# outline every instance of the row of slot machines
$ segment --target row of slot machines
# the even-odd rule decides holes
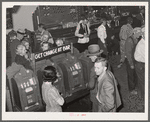
[[[58,81],[54,83],[54,86],[58,89],[59,93],[63,96],[64,99],[71,97],[74,94],[81,91],[82,90],[86,89],[86,85],[89,81],[90,74],[90,70],[92,66],[92,61],[83,54],[79,54],[78,56],[73,55],[71,52],[66,52],[56,55],[50,57],[52,58],[45,58],[41,60],[38,59],[35,63],[34,71],[27,71],[23,68],[10,79],[9,80],[10,92],[12,99],[13,107],[13,111],[38,111],[42,110],[45,105],[42,99],[42,92],[41,94],[42,89],[41,89],[43,82],[43,76],[42,78],[43,69],[47,66],[52,65],[56,68],[59,75],[58,80]],[[71,99],[73,100],[77,99],[75,98],[76,99]]]

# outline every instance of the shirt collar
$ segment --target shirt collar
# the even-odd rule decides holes
[[[106,72],[105,70],[98,78],[98,82],[102,79]]]

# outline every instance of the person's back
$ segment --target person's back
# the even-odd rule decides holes
[[[59,93],[57,89],[56,89],[54,85],[53,87],[53,83],[57,81],[58,79],[57,80],[57,75],[56,68],[52,66],[48,66],[44,68],[43,75],[42,93],[42,95],[43,99],[46,104],[46,112],[62,112],[62,108],[60,107],[64,104],[64,100],[63,98]]]
[[[45,101],[46,105],[46,112],[62,112],[62,109],[60,105],[56,102],[58,98],[57,94],[59,94],[58,91],[54,86],[45,84],[46,83],[43,83],[42,88],[42,92],[43,100]]]

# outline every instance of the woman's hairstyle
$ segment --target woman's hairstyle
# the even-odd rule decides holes
[[[57,72],[55,67],[51,66],[48,66],[44,68],[43,73],[43,77],[45,82],[48,82],[46,81],[51,82],[52,82],[52,83],[57,80],[58,76],[57,78]]]

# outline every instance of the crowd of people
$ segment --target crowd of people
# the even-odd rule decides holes
[[[79,47],[79,51],[82,52],[88,49],[89,53],[89,57],[92,61],[94,65],[93,64],[93,69],[91,69],[91,75],[89,84],[87,85],[90,90],[91,88],[91,96],[90,96],[92,104],[92,111],[95,112],[99,111],[108,112],[116,110],[121,105],[120,96],[118,95],[113,95],[117,93],[116,87],[117,90],[116,84],[114,79],[109,79],[110,75],[108,72],[114,72],[106,66],[108,60],[111,55],[118,55],[120,52],[120,64],[116,67],[120,69],[123,64],[126,64],[127,77],[128,81],[127,80],[128,89],[129,93],[136,95],[138,94],[142,100],[144,106],[145,74],[145,40],[145,22],[143,10],[141,10],[139,14],[137,12],[133,12],[127,19],[125,24],[120,27],[119,32],[120,33],[115,33],[114,34],[115,30],[114,24],[110,17],[104,18],[101,19],[101,25],[96,29],[97,31],[97,44],[91,45],[89,45],[90,29],[89,23],[86,17],[84,15],[83,18],[79,23],[76,29],[75,35],[78,37],[78,41]],[[99,58],[99,63],[96,62]],[[119,36],[119,39],[115,38]],[[115,77],[113,75],[113,74],[111,76]],[[95,79],[97,79],[96,81],[95,83]]]
[[[76,28],[75,35],[78,39],[76,47],[76,53],[81,53],[85,52],[87,57],[89,57],[93,63],[93,68],[91,69],[90,82],[86,85],[90,90],[90,96],[92,103],[92,112],[116,112],[118,107],[121,105],[121,100],[117,85],[118,84],[114,76],[109,63],[108,64],[108,60],[111,55],[116,55],[121,54],[120,63],[117,67],[120,68],[125,63],[127,68],[126,67],[128,79],[127,83],[130,94],[139,94],[144,101],[145,71],[145,28],[144,19],[138,19],[139,16],[133,12],[133,16],[127,18],[127,23],[120,28],[120,33],[119,31],[118,36],[115,32],[115,28],[111,18],[102,18],[100,26],[96,29],[97,33],[97,44],[89,45],[91,32],[90,28],[90,24],[86,16],[87,15],[82,15],[82,19],[79,22]],[[19,65],[23,65],[27,70],[33,70],[32,63],[33,57],[32,53],[38,51],[45,51],[53,47],[62,46],[65,42],[63,39],[59,38],[55,41],[50,33],[50,32],[45,29],[44,24],[38,24],[38,30],[35,31],[34,46],[32,46],[30,40],[26,34],[24,30],[19,29],[17,32],[13,30],[8,34],[11,41],[10,40],[11,63],[15,62],[15,63]],[[42,87],[42,93],[43,99],[46,104],[46,112],[53,112],[62,111],[61,107],[64,103],[64,100],[60,94],[59,96],[58,90],[53,86],[53,82],[57,81],[57,75],[55,67],[49,66],[44,69],[44,75],[43,73],[44,81]],[[117,35],[120,39],[118,41]]]

